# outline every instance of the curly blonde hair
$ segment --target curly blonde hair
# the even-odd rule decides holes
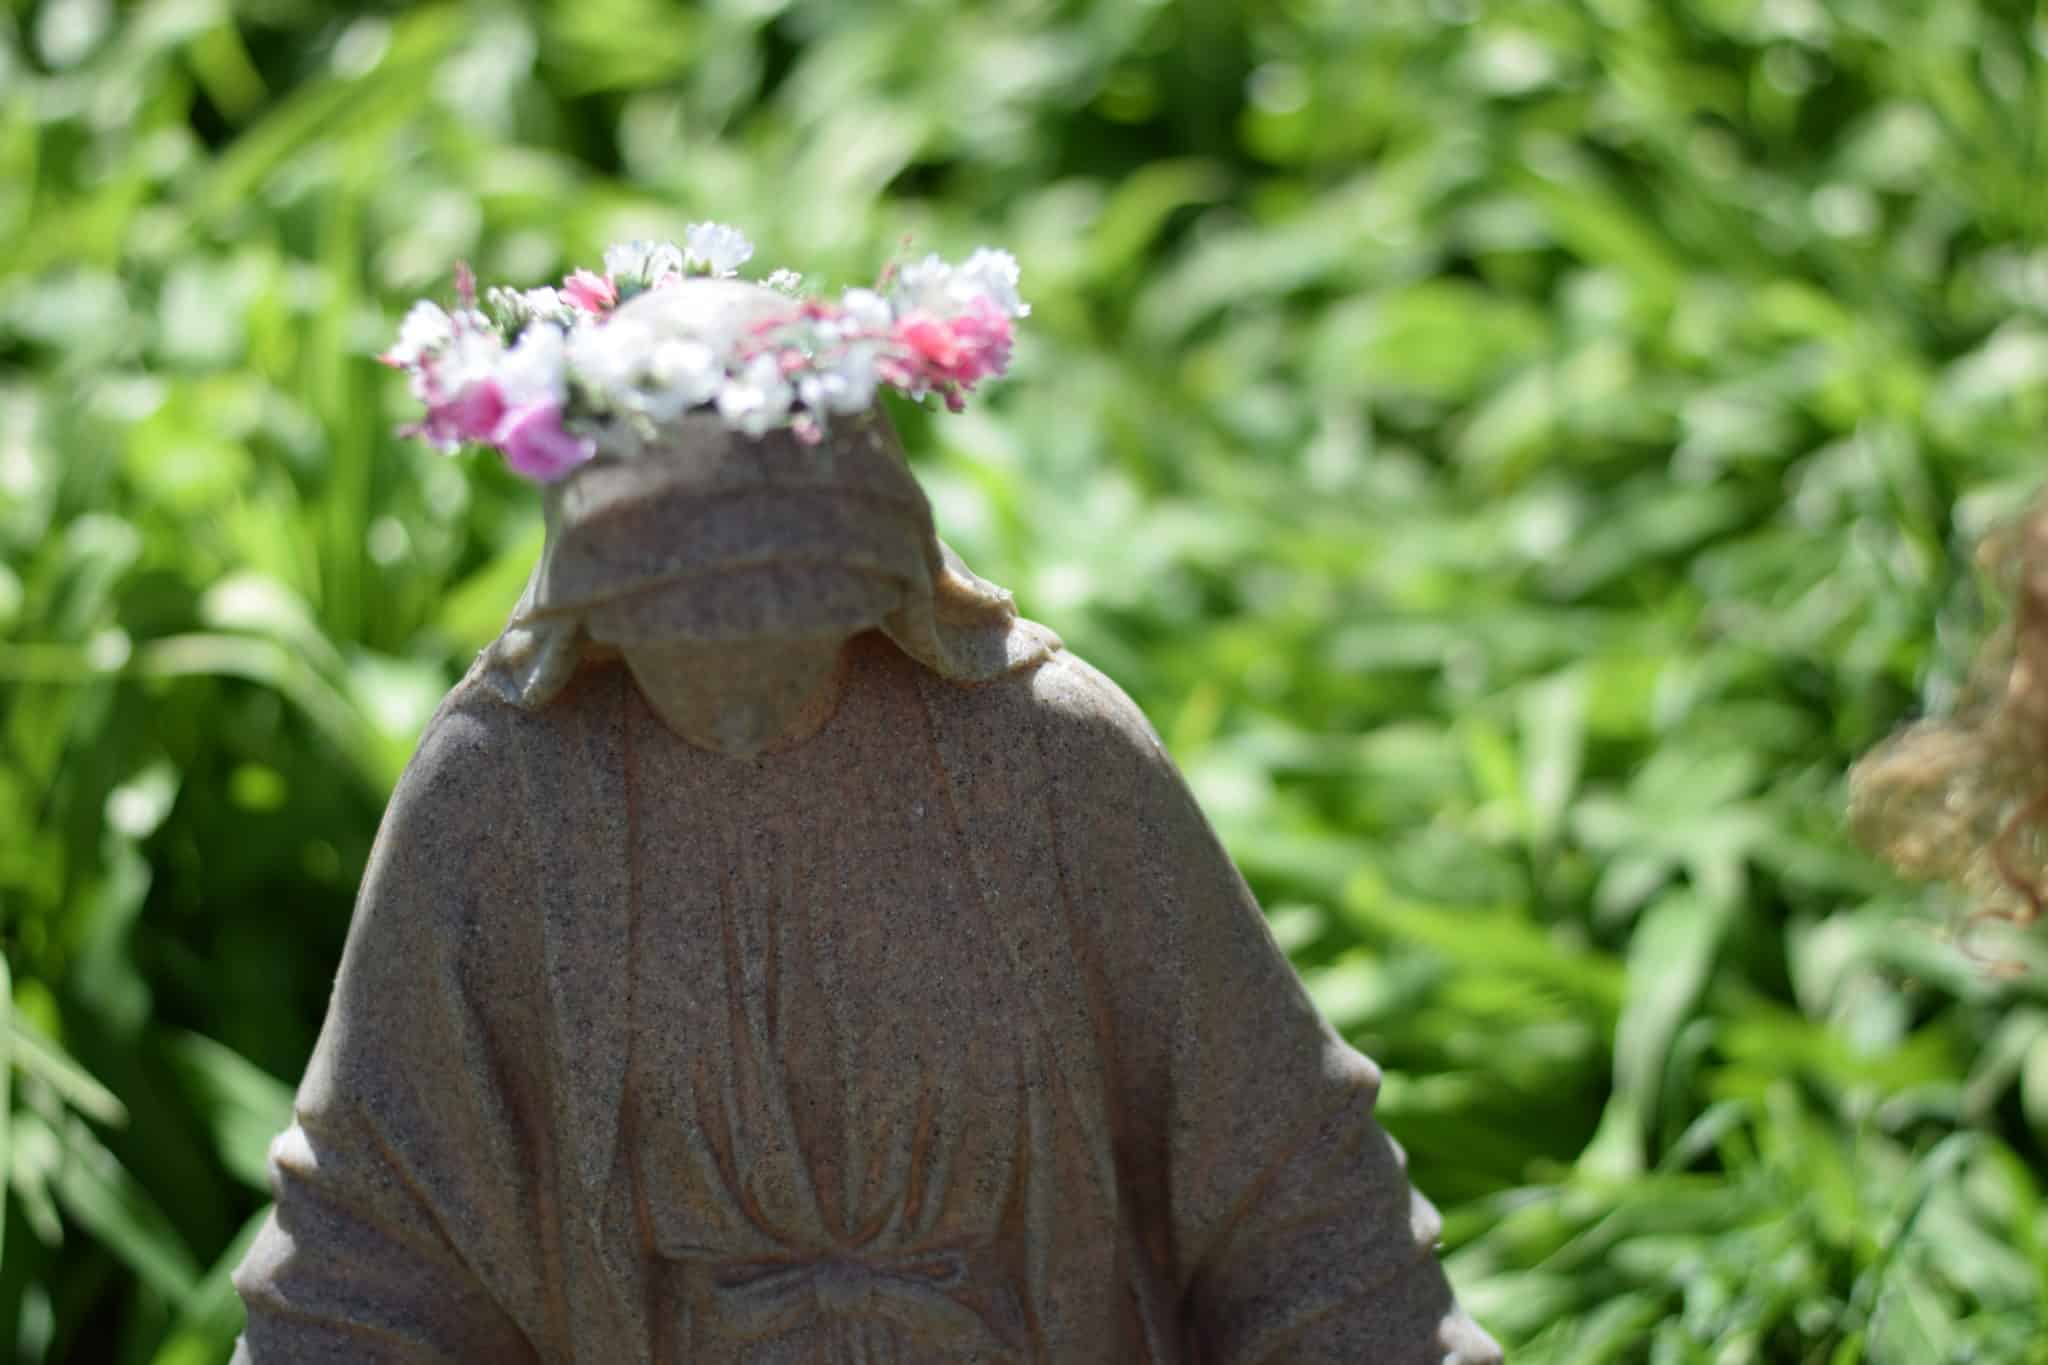
[[[1984,646],[1954,714],[1921,721],[1905,729],[1858,762],[1850,773],[1850,823],[1858,838],[1908,876],[1949,881],[1970,897],[1973,919],[1994,918],[2028,924],[2048,910],[2048,497],[2041,497],[2013,524],[1985,539],[1978,563],[2012,595],[2011,621]]]

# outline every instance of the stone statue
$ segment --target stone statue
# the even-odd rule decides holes
[[[1501,1353],[1456,1305],[1433,1252],[1440,1222],[1371,1113],[1378,1073],[1321,1022],[1158,740],[1129,699],[944,548],[887,421],[874,409],[809,443],[788,431],[741,435],[703,411],[681,415],[640,459],[592,459],[547,488],[547,547],[510,626],[446,699],[393,798],[367,872],[325,1026],[272,1162],[278,1205],[235,1278],[249,1316],[235,1359],[261,1365],[325,1362],[1353,1362],[1482,1365]]]

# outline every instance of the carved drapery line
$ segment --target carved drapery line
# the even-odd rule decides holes
[[[943,1349],[953,1358],[992,1362],[1023,1361],[1019,1351],[967,1296],[987,1290],[969,1275],[969,1257],[957,1250],[837,1251],[743,1262],[705,1260],[709,1304],[717,1317],[720,1337],[734,1342],[765,1342],[831,1319],[857,1319],[892,1323],[920,1346]]]

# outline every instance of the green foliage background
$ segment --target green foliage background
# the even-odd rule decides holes
[[[2048,11],[2022,0],[930,0],[607,0],[350,8],[307,0],[12,0],[0,21],[0,941],[11,986],[0,998],[1,1359],[194,1365],[223,1358],[240,1316],[225,1279],[263,1206],[262,1161],[313,1037],[380,806],[431,706],[505,614],[538,542],[535,498],[484,457],[442,461],[396,440],[403,386],[366,358],[461,256],[487,277],[538,283],[626,235],[670,235],[702,216],[744,224],[769,261],[852,283],[914,234],[918,251],[1011,245],[1035,306],[1014,378],[956,420],[899,414],[951,540],[1134,694],[1161,727],[1328,1015],[1388,1068],[1382,1112],[1448,1217],[1449,1264],[1469,1304],[1523,1362],[2048,1362],[2048,954],[2037,939],[1993,945],[2034,970],[2003,977],[1945,938],[1942,911],[1851,850],[1840,819],[1847,761],[1956,683],[1984,618],[1966,549],[2036,484],[2048,425]]]

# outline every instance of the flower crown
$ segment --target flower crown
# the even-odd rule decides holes
[[[728,427],[755,436],[785,426],[810,444],[821,439],[831,417],[865,412],[882,384],[920,400],[936,393],[956,412],[977,381],[1007,370],[1014,321],[1030,311],[1017,295],[1018,264],[1008,252],[982,248],[958,266],[931,256],[919,263],[887,268],[873,288],[848,288],[835,300],[802,295],[800,275],[778,269],[763,282],[788,302],[737,323],[730,311],[622,307],[637,297],[661,292],[690,277],[733,278],[754,253],[749,239],[732,227],[702,222],[688,228],[684,243],[631,241],[606,250],[603,274],[578,269],[557,288],[478,290],[467,266],[457,266],[455,311],[420,300],[402,322],[397,343],[378,359],[407,373],[427,415],[402,431],[449,452],[470,441],[496,447],[514,471],[537,482],[554,482],[597,454],[633,455],[658,437],[660,425],[694,409],[714,409]]]

